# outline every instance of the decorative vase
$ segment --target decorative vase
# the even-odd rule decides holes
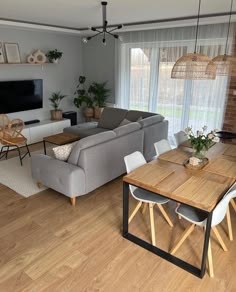
[[[200,150],[199,149],[195,149],[197,148],[193,146],[195,145],[191,146],[193,147],[193,157],[195,157],[201,160],[205,159],[206,157],[206,155],[207,149],[204,148]]]
[[[52,59],[52,63],[57,64],[58,64],[59,59]]]
[[[62,110],[51,110],[51,120],[62,120],[63,119],[62,114]]]
[[[104,109],[103,107],[95,107],[94,110],[94,118],[99,119],[100,119],[102,113]]]
[[[87,122],[91,121],[92,117],[93,119],[94,113],[94,109],[90,107],[86,107],[83,112],[86,120]]]

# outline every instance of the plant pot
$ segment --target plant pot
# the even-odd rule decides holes
[[[51,110],[51,120],[62,120],[63,119],[62,114],[62,110]]]
[[[100,119],[102,113],[104,109],[103,107],[95,107],[94,110],[94,116],[96,119]]]
[[[86,107],[83,112],[83,113],[85,117],[86,121],[89,121],[93,118],[94,114],[94,109],[89,107]]]
[[[51,61],[53,62],[51,63],[58,64],[59,60],[60,59],[52,59]]]

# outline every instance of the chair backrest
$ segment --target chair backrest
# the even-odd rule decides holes
[[[20,119],[13,119],[10,123],[9,132],[12,138],[14,138],[20,136],[22,131],[23,130],[25,126],[24,122]]]
[[[124,161],[126,166],[126,170],[128,174],[129,173],[134,170],[143,165],[147,163],[142,153],[138,151],[136,151],[131,154],[124,157]],[[133,194],[133,193],[136,188],[135,186],[130,185],[130,189],[132,196]]]
[[[176,145],[177,147],[181,144],[188,140],[186,133],[184,131],[180,131],[174,134],[176,142]]]
[[[213,213],[212,222],[212,226],[216,226],[217,225],[223,220],[225,216],[227,211],[228,205],[231,199],[236,197],[236,184],[234,184],[226,193],[222,199],[218,204],[214,210]]]
[[[3,137],[4,133],[8,128],[10,124],[10,120],[6,114],[0,114],[0,137]]]
[[[159,141],[155,143],[154,144],[155,149],[157,156],[157,157],[162,154],[171,150],[171,147],[169,141],[165,139]]]

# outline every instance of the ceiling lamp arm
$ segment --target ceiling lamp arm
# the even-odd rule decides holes
[[[104,32],[99,32],[94,35],[87,38],[87,40],[90,40],[95,37],[103,33]]]
[[[232,14],[233,0],[231,0],[231,4],[229,18],[228,25],[227,36],[226,40],[225,53],[224,55],[226,56],[227,51],[228,47],[228,41],[230,29],[230,26]]]
[[[122,25],[118,25],[118,26],[106,32],[111,33],[113,31],[118,30],[116,29],[121,29],[122,27]]]
[[[197,42],[198,38],[199,24],[200,14],[201,0],[199,0],[198,12],[197,21],[196,33],[195,42],[194,50],[194,54],[196,54]]]
[[[94,27],[91,27],[91,30],[97,32],[101,33],[104,32]]]

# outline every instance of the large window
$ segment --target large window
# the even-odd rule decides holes
[[[193,128],[198,129],[205,125],[210,129],[221,128],[223,119],[224,107],[227,89],[227,77],[217,77],[216,80],[183,80],[171,79],[171,71],[175,62],[180,56],[193,51],[193,42],[182,42],[180,47],[175,42],[166,44],[153,43],[131,44],[122,44],[121,58],[125,58],[125,62],[121,73],[122,76],[121,89],[123,101],[122,106],[132,109],[156,112],[162,114],[169,122],[169,135],[172,136],[176,132],[189,126],[193,126]],[[201,53],[207,54],[212,57],[217,55],[222,52],[224,48],[223,41],[216,44],[209,44],[205,43],[199,47]]]

